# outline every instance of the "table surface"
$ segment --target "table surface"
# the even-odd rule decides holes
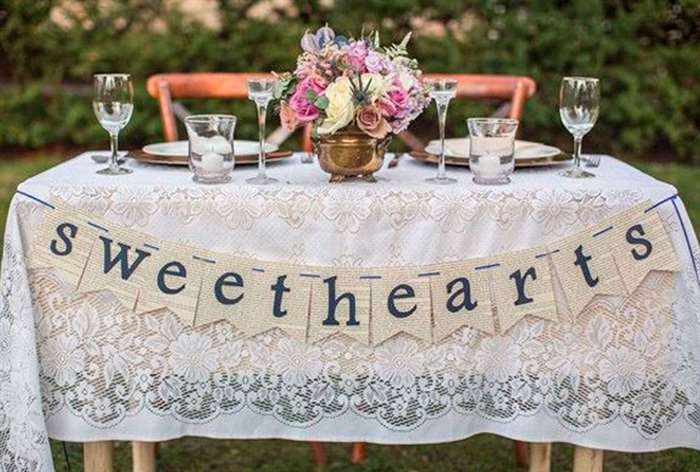
[[[95,175],[98,168],[86,153],[21,183],[9,214],[3,258],[0,318],[0,375],[5,380],[1,399],[0,450],[51,468],[46,436],[75,441],[108,439],[161,440],[188,435],[237,438],[283,437],[292,439],[413,443],[451,441],[485,431],[532,442],[561,441],[597,448],[642,451],[681,446],[700,448],[700,291],[695,267],[699,261],[697,240],[675,189],[612,157],[604,157],[594,179],[574,180],[559,177],[557,168],[517,169],[510,185],[485,187],[472,184],[469,169],[448,168],[459,184],[440,187],[422,182],[436,169],[403,156],[397,168],[378,171],[379,184],[356,182],[331,185],[318,166],[300,164],[297,156],[267,169],[283,183],[262,188],[243,183],[256,169],[236,167],[231,184],[208,186],[193,184],[189,170],[130,163],[135,173],[123,178]],[[308,346],[274,330],[247,340],[228,322],[195,328],[182,325],[168,310],[138,316],[122,308],[108,292],[74,294],[51,268],[27,271],[23,259],[44,209],[27,195],[45,200],[55,197],[119,225],[204,248],[267,260],[318,265],[371,266],[424,264],[482,256],[535,246],[574,232],[648,199],[655,203],[682,264],[681,273],[651,273],[630,298],[598,297],[575,319],[565,313],[557,323],[527,318],[503,336],[488,336],[466,327],[439,344],[429,345],[401,335],[371,349],[339,336]]]

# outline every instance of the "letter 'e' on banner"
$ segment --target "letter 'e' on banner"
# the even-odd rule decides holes
[[[675,251],[661,219],[655,208],[645,212],[652,204],[647,201],[614,218],[611,238],[614,258],[628,292],[632,293],[652,270],[675,272],[681,270]]]
[[[61,278],[77,289],[81,279],[94,242],[97,236],[98,230],[89,224],[87,218],[76,211],[62,209],[67,206],[59,200],[53,199],[51,203],[56,209],[46,209],[43,213],[43,221],[33,242],[32,258],[29,262],[30,267],[50,267],[58,269],[61,274]]]
[[[427,275],[419,276],[415,269],[407,270],[382,269],[375,275],[366,275],[367,278],[371,277],[371,325],[372,345],[377,345],[399,333],[405,333],[427,342],[432,342],[431,306],[430,289],[430,281]]]
[[[311,278],[312,284],[311,305],[308,334],[308,341],[312,343],[326,338],[337,333],[342,333],[366,345],[369,345],[370,322],[370,281],[359,277],[367,271],[360,269],[341,268],[335,269],[312,267],[301,268],[305,272],[301,276]]]
[[[493,307],[491,298],[489,270],[495,269],[475,269],[479,267],[485,266],[489,263],[484,259],[477,259],[440,266],[438,274],[430,277],[434,323],[434,341],[439,342],[464,326],[472,327],[489,334],[494,334]]]
[[[612,227],[607,221],[598,225],[551,244],[548,248],[558,277],[571,313],[575,317],[585,308],[595,295],[626,295],[626,290],[614,260],[613,251],[614,245],[610,242],[613,236]]]
[[[193,251],[187,246],[162,241],[148,246],[152,253],[150,262],[144,265],[143,271],[138,272],[139,283],[141,288],[137,303],[136,312],[139,313],[161,309],[166,307],[176,315],[185,325],[192,326],[198,301],[202,275],[206,262],[193,258]]]
[[[250,274],[250,263],[240,258],[206,251],[197,250],[194,255],[199,261],[203,262],[200,293],[194,320],[194,326],[200,326],[221,320],[227,320],[244,332],[243,321],[246,316],[255,316],[247,312],[247,295],[251,279]]]
[[[527,315],[557,321],[557,310],[547,252],[543,246],[542,247],[510,253],[498,258],[499,266],[493,270],[489,269],[497,307],[497,314],[500,326],[500,332],[504,333],[516,323]]]
[[[145,246],[148,236],[134,231],[109,227],[108,231],[99,231],[93,245],[78,289],[79,293],[102,290],[110,290],[122,305],[133,311],[141,286],[141,275],[148,271],[146,267],[151,261],[153,250]]]

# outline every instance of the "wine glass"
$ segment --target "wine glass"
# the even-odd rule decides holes
[[[118,160],[118,133],[129,123],[133,110],[133,89],[130,74],[94,74],[94,81],[95,95],[92,102],[94,112],[100,124],[110,134],[110,141],[111,155],[108,167],[97,171],[98,174],[107,175],[122,175],[132,173],[131,169],[120,167]]]
[[[581,168],[581,146],[583,137],[592,129],[596,122],[599,114],[600,92],[599,80],[595,78],[583,77],[564,77],[561,84],[560,95],[560,113],[561,121],[574,138],[574,166],[561,172],[562,176],[573,178],[581,178],[594,177],[594,174]]]
[[[249,99],[255,102],[257,109],[259,132],[258,171],[257,176],[247,179],[246,182],[258,185],[264,185],[278,183],[277,179],[266,176],[266,159],[264,147],[266,115],[267,107],[274,95],[277,85],[277,80],[272,78],[263,78],[261,79],[251,79],[247,80],[248,94]]]
[[[437,184],[452,184],[457,182],[456,179],[447,177],[445,167],[445,128],[448,106],[451,99],[455,97],[457,89],[458,81],[451,79],[427,79],[425,83],[430,97],[435,101],[438,114],[440,141],[440,154],[437,174],[435,177],[426,179],[426,182]]]

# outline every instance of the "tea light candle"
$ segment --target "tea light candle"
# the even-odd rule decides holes
[[[225,137],[217,135],[209,139],[209,151],[221,154],[229,154],[232,152],[232,148],[231,144]]]
[[[486,155],[479,156],[478,163],[478,173],[481,177],[488,178],[495,178],[499,177],[500,173],[500,157],[497,155],[484,154]]]
[[[203,154],[201,158],[201,166],[204,171],[213,173],[216,172],[220,172],[223,168],[224,160],[224,156],[220,154],[213,152],[208,152]]]

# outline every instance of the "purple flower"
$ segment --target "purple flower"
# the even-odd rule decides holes
[[[347,57],[348,63],[360,73],[365,73],[367,70],[365,66],[365,60],[368,54],[367,45],[364,41],[357,41],[350,44],[347,49]]]
[[[390,62],[385,56],[374,51],[369,51],[365,59],[365,65],[368,72],[373,73],[383,73],[390,72],[391,68]]]
[[[314,33],[307,32],[302,36],[301,45],[302,50],[312,53],[317,53],[326,45],[334,41],[335,33],[331,28],[326,25],[326,26],[320,28]]]

